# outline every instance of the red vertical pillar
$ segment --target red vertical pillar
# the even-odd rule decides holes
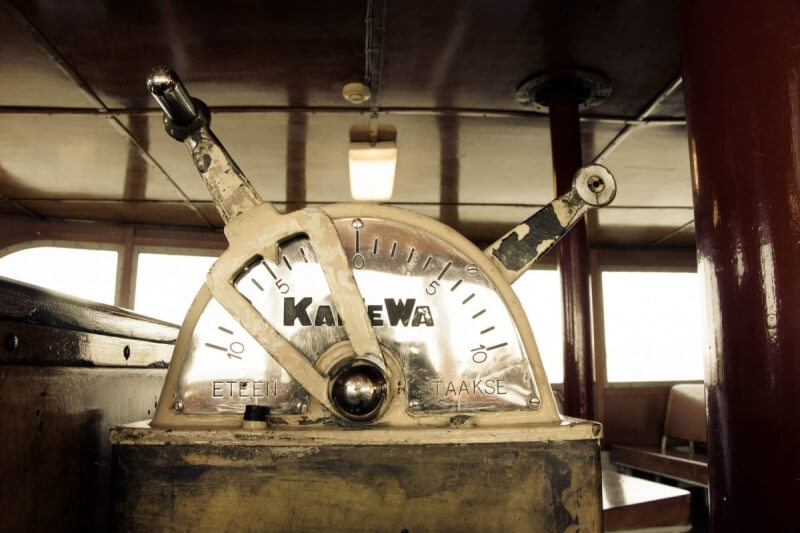
[[[557,245],[557,260],[562,286],[564,337],[564,380],[565,414],[582,418],[594,418],[593,373],[593,357],[591,341],[591,319],[589,261],[588,245],[585,221],[580,220]],[[581,138],[577,95],[570,84],[555,82],[549,104],[551,143],[556,191],[559,196],[571,189],[574,174],[582,164]]]
[[[721,0],[679,1],[687,119],[692,170],[699,267],[703,275],[710,330],[706,366],[710,490],[712,531],[719,532],[756,531],[799,531],[797,504],[800,493],[800,306],[800,4],[794,0],[725,2]]]

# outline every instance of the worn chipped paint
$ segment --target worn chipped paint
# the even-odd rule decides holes
[[[490,255],[509,281],[513,281],[550,249],[570,228],[589,209],[573,189],[546,206],[502,237],[488,248],[486,253]]]
[[[515,280],[543,255],[553,247],[590,208],[602,207],[612,202],[616,193],[616,184],[612,175],[606,168],[599,165],[587,165],[577,170],[572,189],[554,200],[487,248],[484,252],[493,262],[509,283]],[[599,175],[602,179],[604,188],[602,193],[595,193],[589,183],[593,179],[597,180]]]
[[[204,181],[225,224],[250,209],[263,203],[262,199],[213,133],[206,126],[202,126],[192,132],[184,139],[184,143],[191,154],[196,167]]]
[[[565,230],[555,213],[552,205],[548,205],[502,238],[499,245],[492,250],[492,255],[500,261],[507,270],[514,271],[523,270],[532,258],[538,258],[542,252],[542,244],[546,242],[554,243],[554,236],[563,234]]]

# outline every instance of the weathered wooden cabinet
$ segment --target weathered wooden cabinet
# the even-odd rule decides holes
[[[113,458],[114,527],[120,531],[275,531],[452,532],[474,531],[593,532],[602,530],[598,441],[595,437],[559,440],[555,435],[576,436],[599,430],[599,425],[583,422],[551,428],[417,430],[412,432],[392,429],[263,431],[171,431],[132,426],[112,430]]]

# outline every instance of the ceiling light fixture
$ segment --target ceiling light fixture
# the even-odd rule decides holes
[[[357,124],[350,129],[350,143],[348,153],[350,185],[352,199],[359,201],[387,201],[392,196],[398,152],[396,142],[396,129],[392,126],[378,124],[380,109],[381,66],[383,54],[382,39],[382,26],[377,31],[373,24],[375,17],[374,0],[367,0],[367,11],[365,19],[364,64],[363,82],[355,82],[346,84],[343,89],[343,95],[346,100],[355,105],[370,102],[370,115],[368,125]],[[381,11],[379,19],[384,15]]]
[[[355,201],[382,201],[389,200],[392,195],[398,153],[395,141],[381,141],[379,142],[351,142],[348,154],[351,196]]]

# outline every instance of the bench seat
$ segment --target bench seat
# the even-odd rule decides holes
[[[706,454],[698,453],[691,455],[687,452],[671,449],[662,450],[658,447],[652,447],[617,445],[612,445],[610,451],[610,460],[618,465],[676,479],[699,486],[708,487],[708,458]]]

